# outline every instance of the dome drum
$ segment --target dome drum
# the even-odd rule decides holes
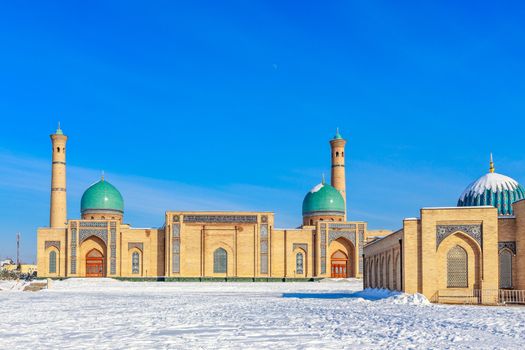
[[[117,210],[105,209],[89,209],[89,210],[82,211],[81,216],[83,220],[117,220],[122,221],[123,217],[123,212]]]
[[[122,210],[110,209],[86,209],[82,211],[82,214],[95,214],[108,213],[112,213],[116,215],[123,215],[123,211]]]
[[[344,216],[346,212],[342,211],[313,211],[311,212],[305,212],[304,211],[303,216]]]

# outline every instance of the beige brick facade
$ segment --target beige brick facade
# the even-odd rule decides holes
[[[117,220],[70,220],[66,229],[42,228],[38,230],[38,274],[43,277],[88,277],[89,252],[99,252],[103,258],[102,275],[110,277],[203,277],[278,278],[302,278],[331,277],[331,257],[338,252],[343,254],[346,277],[361,277],[360,259],[363,245],[362,240],[366,233],[366,222],[318,222],[317,226],[307,226],[297,229],[274,229],[274,214],[270,212],[170,212],[165,215],[165,225],[161,228],[138,229],[122,224]],[[222,248],[226,253],[227,268],[223,271],[216,271],[216,252]],[[57,269],[50,273],[50,251],[55,251],[57,255]],[[133,257],[136,252],[139,262],[134,270]]]
[[[491,304],[497,301],[488,291],[497,291],[501,289],[524,289],[525,256],[518,254],[525,246],[520,229],[525,213],[525,201],[519,201],[513,204],[515,216],[505,217],[499,216],[496,208],[488,207],[425,208],[420,211],[420,218],[404,220],[403,229],[366,245],[364,250],[365,256],[365,287],[394,289],[412,293],[421,293],[431,300],[461,298],[466,295],[478,295],[482,303]],[[511,264],[503,269],[500,260],[501,254],[511,253]],[[401,255],[401,264],[383,264],[382,260]],[[509,273],[511,283],[503,285],[500,276]],[[395,284],[388,276],[400,276],[401,284]]]
[[[40,228],[37,233],[38,239],[37,256],[39,277],[106,277],[225,278],[295,278],[360,277],[362,273],[362,261],[363,243],[367,235],[367,224],[363,222],[345,222],[346,213],[341,210],[334,214],[328,211],[303,217],[304,226],[294,229],[275,229],[273,212],[190,212],[166,211],[164,219],[164,226],[157,228],[135,228],[123,223],[124,214],[121,208],[114,208],[107,203],[115,203],[115,198],[108,198],[108,189],[120,196],[120,192],[103,181],[91,186],[89,197],[90,206],[84,209],[80,220],[66,220],[66,211],[65,145],[67,138],[59,128],[51,137],[53,148],[51,219],[50,228]],[[331,143],[332,183],[346,201],[344,158],[345,142],[338,133]],[[101,203],[101,207],[91,207],[92,203]]]

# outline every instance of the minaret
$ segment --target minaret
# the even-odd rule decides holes
[[[59,122],[58,128],[54,134],[50,135],[52,142],[52,168],[51,191],[50,214],[50,227],[55,228],[64,228],[66,225],[67,217],[66,184],[66,148],[67,136],[63,134]]]
[[[346,141],[343,138],[339,132],[339,129],[337,129],[336,134],[330,142],[331,148],[331,159],[332,163],[331,174],[331,185],[338,190],[339,190],[345,202],[345,221],[346,219],[346,190],[345,169],[345,165],[344,154]]]

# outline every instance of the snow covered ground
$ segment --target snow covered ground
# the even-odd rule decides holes
[[[410,296],[382,291],[361,291],[361,281],[352,280],[311,283],[153,283],[123,282],[111,280],[88,280],[72,279],[51,284],[50,289],[38,292],[0,291],[0,349],[24,349],[49,348],[72,349],[94,348],[105,349],[234,348],[241,349],[256,348],[279,349],[297,348],[306,349],[367,348],[493,348],[515,349],[522,348],[525,343],[525,307],[492,307],[432,305],[419,295]]]
[[[23,281],[9,280],[0,280],[0,292],[3,291],[20,291],[24,289],[24,288],[28,283],[28,282],[21,280]]]

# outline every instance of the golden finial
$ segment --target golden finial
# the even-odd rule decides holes
[[[494,173],[495,171],[495,169],[493,159],[493,155],[494,154],[490,153],[490,167],[489,169],[490,173]]]
[[[326,174],[322,173],[322,183],[324,186],[325,182],[325,175]]]
[[[104,181],[104,172],[102,169],[101,176],[101,181]]]

